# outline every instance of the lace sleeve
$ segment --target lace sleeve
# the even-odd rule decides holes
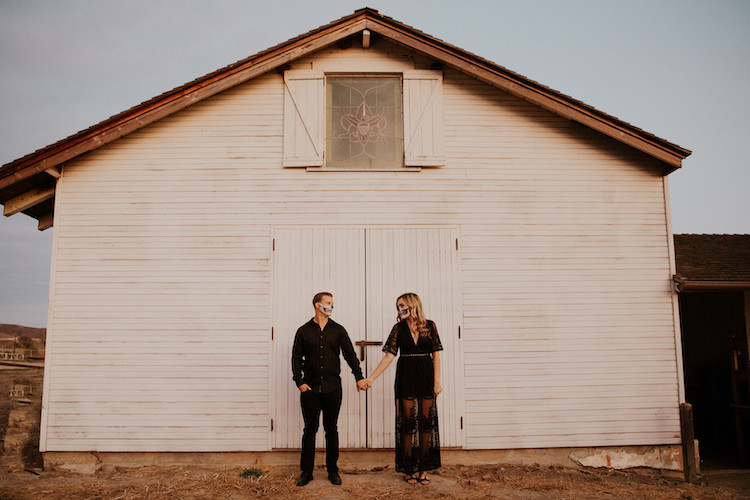
[[[398,354],[398,323],[392,329],[390,334],[383,347],[383,352],[390,353],[394,355],[394,356]]]
[[[429,323],[430,327],[431,337],[433,348],[432,346],[433,352],[444,350],[438,334],[437,328],[434,322],[430,321]]]

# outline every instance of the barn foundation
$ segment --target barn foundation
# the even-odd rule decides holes
[[[482,465],[497,464],[555,466],[570,468],[599,467],[618,469],[641,467],[677,471],[682,470],[682,453],[680,445],[663,445],[659,446],[633,446],[611,447],[488,450],[471,450],[445,449],[441,451],[443,465]],[[138,452],[45,452],[44,457],[45,470],[61,469],[91,474],[103,469],[119,467],[166,466],[235,466],[239,467],[292,466],[299,464],[299,450],[279,450],[270,452],[196,453]],[[364,468],[369,469],[393,464],[393,450],[341,450],[339,464],[342,469],[353,468]],[[317,452],[316,464],[325,464],[324,452]]]

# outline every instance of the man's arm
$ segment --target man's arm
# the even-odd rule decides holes
[[[297,330],[292,350],[292,365],[293,379],[298,388],[303,385],[303,381],[302,368],[303,364],[302,337],[301,329]]]
[[[340,341],[340,346],[345,360],[350,367],[352,372],[357,382],[364,378],[361,369],[359,360],[354,349],[351,341],[346,331],[342,326],[341,330]]]

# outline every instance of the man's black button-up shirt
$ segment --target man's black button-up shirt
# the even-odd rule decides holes
[[[297,330],[292,351],[292,363],[293,379],[298,387],[307,383],[315,393],[329,393],[341,388],[340,367],[340,352],[344,357],[357,381],[363,379],[361,367],[347,332],[343,327],[329,318],[325,326],[322,330],[316,322],[311,319]]]

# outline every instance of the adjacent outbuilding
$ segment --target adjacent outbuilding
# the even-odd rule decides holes
[[[708,467],[736,468],[750,464],[750,368],[748,354],[748,339],[750,335],[750,235],[704,234],[675,234],[677,273],[674,279],[678,287],[685,366],[686,400],[693,405],[696,437],[699,441],[701,458]]]

